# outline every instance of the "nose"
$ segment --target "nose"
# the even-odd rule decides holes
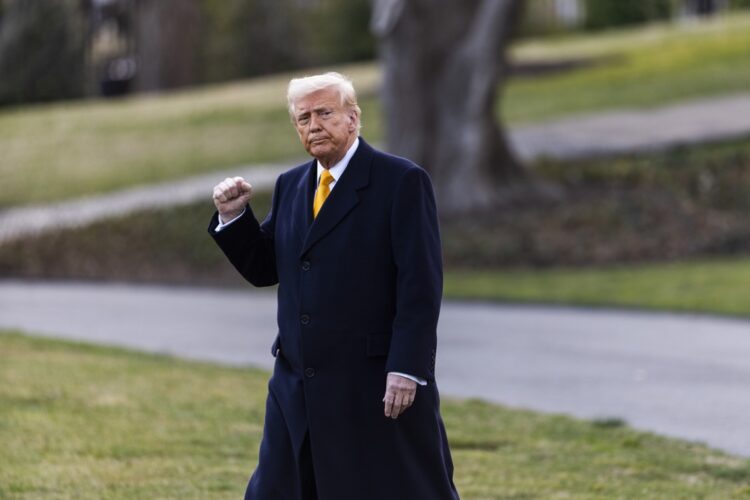
[[[309,128],[310,132],[317,132],[321,130],[320,124],[319,123],[319,119],[313,114],[310,118]]]

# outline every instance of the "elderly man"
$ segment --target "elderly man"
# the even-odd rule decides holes
[[[240,177],[226,179],[214,188],[213,197],[217,209],[208,231],[241,275],[257,287],[278,284],[278,333],[271,350],[276,359],[267,400],[265,423],[258,465],[248,484],[245,498],[259,500],[306,499],[339,500],[438,500],[459,498],[452,480],[453,467],[440,409],[434,374],[437,323],[442,291],[441,251],[434,196],[427,173],[409,161],[376,151],[359,137],[360,113],[352,83],[340,74],[331,73],[291,80],[288,90],[289,113],[303,146],[314,159],[281,175],[276,182],[271,211],[261,224],[249,204],[253,187]]]

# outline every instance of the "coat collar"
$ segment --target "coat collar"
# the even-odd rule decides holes
[[[360,143],[349,164],[329,196],[315,219],[312,219],[312,201],[314,196],[315,184],[317,173],[317,161],[312,161],[309,166],[307,174],[303,178],[298,186],[304,193],[304,200],[303,204],[305,227],[309,227],[300,254],[304,255],[308,250],[339,223],[359,202],[358,190],[362,189],[369,184],[371,163],[374,152],[373,148],[360,137]]]

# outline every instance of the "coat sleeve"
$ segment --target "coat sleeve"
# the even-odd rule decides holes
[[[278,179],[274,191],[271,210],[263,223],[259,223],[251,207],[247,206],[244,214],[230,225],[218,232],[214,231],[218,224],[218,213],[214,213],[208,228],[209,233],[232,264],[246,280],[258,287],[270,286],[278,283],[274,239],[275,217],[278,202],[281,179]]]
[[[396,189],[391,210],[391,231],[392,251],[397,271],[396,286],[396,314],[393,325],[391,344],[386,367],[386,372],[402,372],[428,380],[434,380],[436,342],[436,331],[442,294],[442,261],[440,237],[435,199],[429,177],[425,171],[417,167],[411,167],[403,175]]]

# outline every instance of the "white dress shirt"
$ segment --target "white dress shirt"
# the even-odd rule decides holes
[[[354,142],[347,151],[342,159],[328,169],[333,179],[329,185],[331,194],[339,179],[343,174],[347,167],[359,144],[359,138],[356,138]],[[421,385],[425,385],[428,383],[424,379],[399,372],[389,372],[389,374],[393,374],[401,376],[411,380]],[[245,214],[244,209],[241,214],[228,222],[223,223],[219,217],[219,223],[215,229],[216,233],[220,231],[231,224]],[[317,165],[317,178],[316,185],[319,185],[321,174],[325,168],[318,160]]]

